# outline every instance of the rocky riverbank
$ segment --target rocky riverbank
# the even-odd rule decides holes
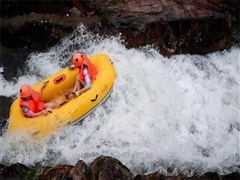
[[[239,13],[238,9],[240,5],[239,1],[211,0],[204,0],[200,2],[179,0],[158,0],[144,1],[138,0],[122,1],[106,0],[108,1],[94,0],[75,0],[69,1],[41,1],[37,3],[29,1],[6,1],[2,2],[1,25],[2,40],[1,44],[8,47],[19,46],[30,49],[36,47],[43,49],[52,45],[76,28],[81,22],[91,31],[104,35],[115,35],[121,33],[121,36],[129,47],[137,47],[149,44],[152,44],[159,48],[163,55],[168,55],[184,53],[196,54],[203,54],[227,48],[232,41],[239,43],[239,36],[234,29],[239,22]]]
[[[240,173],[233,173],[226,175],[220,175],[214,172],[209,172],[202,175],[197,175],[190,177],[184,175],[174,176],[167,176],[163,175],[158,172],[150,173],[145,175],[139,174],[135,175],[125,166],[118,160],[114,158],[106,156],[101,156],[93,160],[88,166],[84,161],[80,160],[74,166],[70,165],[59,165],[55,167],[49,167],[29,168],[22,164],[14,164],[9,166],[1,165],[0,163],[0,177],[6,179],[29,179],[50,180],[55,179],[82,180],[98,180],[96,179],[105,180],[158,180],[175,180],[180,179],[182,180],[187,179],[191,179],[208,180],[212,179],[217,180],[236,180],[240,179]]]

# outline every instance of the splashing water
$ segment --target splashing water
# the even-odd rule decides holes
[[[157,50],[150,46],[137,49],[127,49],[122,41],[117,37],[104,38],[86,31],[82,25],[77,30],[47,52],[37,52],[30,54],[26,63],[25,75],[18,77],[16,82],[7,82],[0,73],[0,94],[6,96],[16,96],[20,85],[27,82],[32,85],[65,67],[70,65],[72,53],[79,51],[91,55],[102,53],[108,54],[113,62],[117,72],[117,78],[112,93],[106,102],[100,106],[80,124],[61,129],[50,137],[37,141],[33,141],[23,134],[6,134],[0,138],[1,147],[0,152],[1,157],[0,162],[7,163],[23,163],[27,165],[55,165],[61,163],[74,164],[81,159],[88,163],[100,155],[107,155],[117,158],[134,173],[145,173],[157,170],[164,174],[172,175],[183,174],[190,175],[203,173],[207,171],[213,171],[222,174],[239,171],[240,163],[240,149],[239,145],[240,131],[239,69],[240,57],[240,48],[233,48],[228,51],[212,53],[204,56],[192,55],[177,55],[168,59],[159,54]]]

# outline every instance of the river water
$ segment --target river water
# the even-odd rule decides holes
[[[21,74],[12,81],[7,81],[0,73],[0,95],[11,97],[17,97],[20,84],[27,83],[32,85],[71,64],[71,56],[74,52],[79,51],[91,55],[102,53],[108,54],[113,62],[117,72],[117,78],[111,94],[107,101],[99,107],[79,124],[61,129],[50,137],[37,141],[31,140],[27,135],[18,133],[14,134],[5,133],[0,138],[0,163],[10,164],[19,162],[29,166],[34,166],[64,164],[74,164],[81,159],[88,163],[101,155],[111,156],[118,159],[134,173],[149,173],[157,170],[166,175],[174,175],[183,174],[187,175],[200,174],[210,171],[226,174],[233,172],[240,171],[240,108],[239,89],[240,81],[239,77],[240,51],[238,46],[222,52],[217,52],[202,56],[198,55],[177,55],[170,58],[163,57],[154,47],[148,46],[136,49],[128,49],[118,37],[101,37],[86,31],[84,27],[80,25],[77,30],[56,45],[45,52],[36,52],[29,54]],[[0,72],[4,72],[4,68],[0,67]]]

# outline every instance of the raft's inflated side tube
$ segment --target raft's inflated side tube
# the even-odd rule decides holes
[[[99,54],[89,57],[90,61],[94,64],[97,69],[97,75],[96,79],[91,86],[91,89],[87,91],[78,97],[73,99],[68,102],[63,104],[60,108],[53,110],[53,112],[48,114],[49,115],[33,118],[28,118],[23,115],[19,106],[19,97],[14,101],[11,107],[10,111],[8,131],[9,132],[23,131],[39,137],[42,137],[54,132],[61,127],[65,126],[69,124],[74,123],[82,119],[93,110],[102,102],[107,98],[113,87],[116,76],[116,72],[112,63],[112,62],[108,56],[104,54]],[[49,82],[43,91],[42,98],[43,102],[54,101],[63,101],[65,97],[66,90],[70,90],[74,85],[76,78],[78,74],[78,69],[70,70],[67,68],[51,76],[34,86],[32,88],[38,92],[43,82],[49,81]]]

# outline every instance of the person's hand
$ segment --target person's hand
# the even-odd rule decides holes
[[[41,88],[44,88],[48,83],[48,81],[43,83]]]
[[[50,108],[48,108],[43,111],[44,116],[48,115],[46,114],[52,113],[52,109]]]
[[[48,110],[44,109],[46,110],[41,111],[43,112],[42,115],[45,116],[49,113]]]
[[[69,70],[71,70],[75,68],[75,65],[71,65],[68,69]]]
[[[76,91],[75,95],[77,96],[77,97],[81,95],[81,90],[77,90],[79,91]]]

